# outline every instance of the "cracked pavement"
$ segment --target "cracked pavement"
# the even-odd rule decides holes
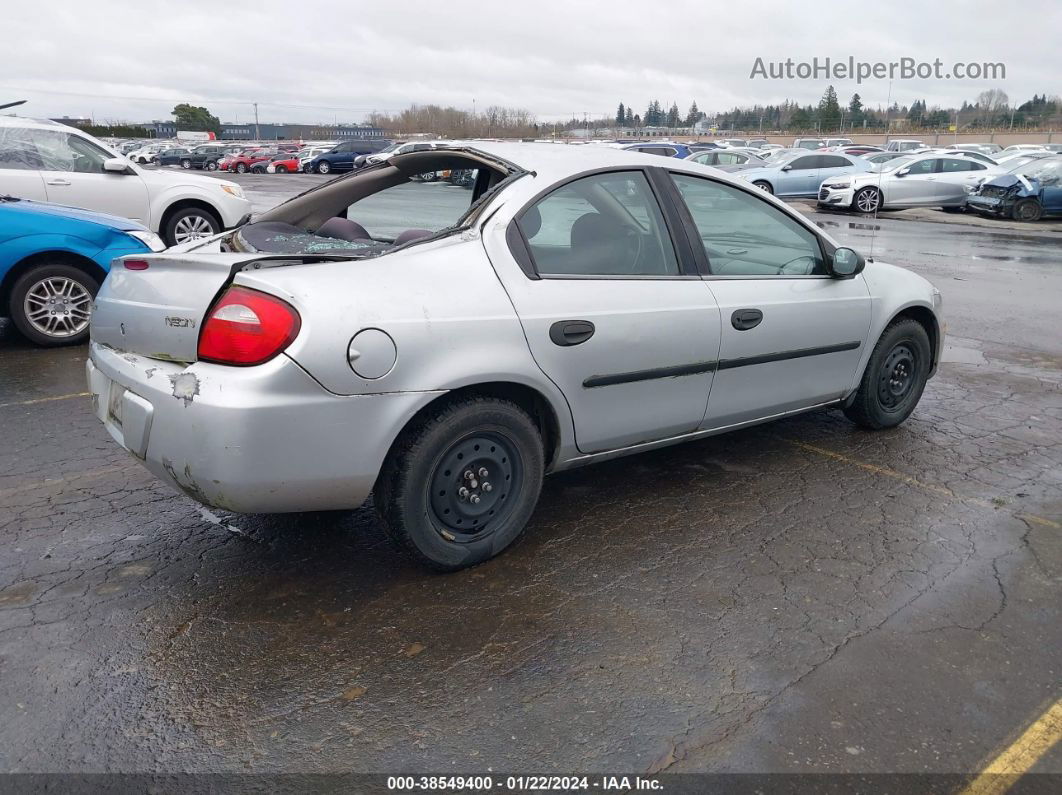
[[[85,348],[31,349],[9,329],[0,334],[0,533],[0,771],[407,772],[972,772],[1062,694],[1062,341],[1057,318],[1062,276],[1057,237],[966,229],[889,219],[871,221],[816,215],[837,237],[885,259],[925,273],[943,291],[950,336],[944,362],[911,420],[894,432],[861,432],[836,412],[822,412],[550,477],[523,542],[492,562],[452,576],[426,575],[392,550],[370,510],[285,516],[245,516],[207,510],[159,483],[110,440],[82,394]],[[1034,770],[1062,774],[1062,748],[1055,747]]]

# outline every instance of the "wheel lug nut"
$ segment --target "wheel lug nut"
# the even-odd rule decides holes
[[[482,486],[482,490],[485,492],[489,492],[492,491],[492,485],[488,482],[485,481]]]
[[[470,470],[466,470],[463,475],[464,479],[467,480],[472,480],[474,477],[474,473]]]
[[[474,494],[470,497],[470,502],[473,504],[477,504],[480,502],[480,498],[478,495]]]
[[[462,486],[458,491],[458,495],[461,500],[467,499],[470,493],[468,489]]]
[[[485,467],[481,467],[478,472],[478,475],[482,478],[483,478],[487,477],[489,473],[487,469]]]

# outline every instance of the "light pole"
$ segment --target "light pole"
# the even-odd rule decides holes
[[[255,139],[256,141],[260,140],[259,120],[258,113],[258,102],[253,103],[255,122]]]

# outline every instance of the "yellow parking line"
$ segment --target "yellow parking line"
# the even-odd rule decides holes
[[[1026,773],[1057,743],[1062,739],[1062,700],[1058,700],[1026,729],[1024,733],[994,758],[971,783],[962,790],[959,795],[1001,795],[1006,792]]]
[[[109,466],[75,473],[71,475],[24,484],[0,490],[0,499],[17,494],[56,486],[69,485],[76,486],[79,482],[94,479],[101,476],[123,471],[136,467],[135,463],[131,461],[125,464]]]
[[[852,465],[867,471],[894,479],[928,492],[952,499],[960,500],[982,508],[997,509],[1001,506],[993,502],[975,497],[959,496],[949,489],[925,482],[906,474],[893,469],[858,460],[832,450],[792,439],[784,439],[792,446]],[[1062,524],[1050,519],[1027,513],[1014,514],[1016,518],[1057,530],[1062,530]]]
[[[0,404],[0,408],[31,405],[42,403],[90,396],[92,392],[80,392],[70,394],[40,398],[6,403]]]
[[[786,440],[790,445],[856,466],[862,469],[898,480],[927,491],[951,498],[957,497],[952,491],[946,488],[926,483],[913,477],[889,468],[860,461],[828,449],[794,440]]]

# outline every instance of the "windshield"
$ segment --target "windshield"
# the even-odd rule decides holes
[[[891,172],[909,163],[914,159],[910,157],[897,157],[875,165],[870,169],[875,173],[886,173]]]

